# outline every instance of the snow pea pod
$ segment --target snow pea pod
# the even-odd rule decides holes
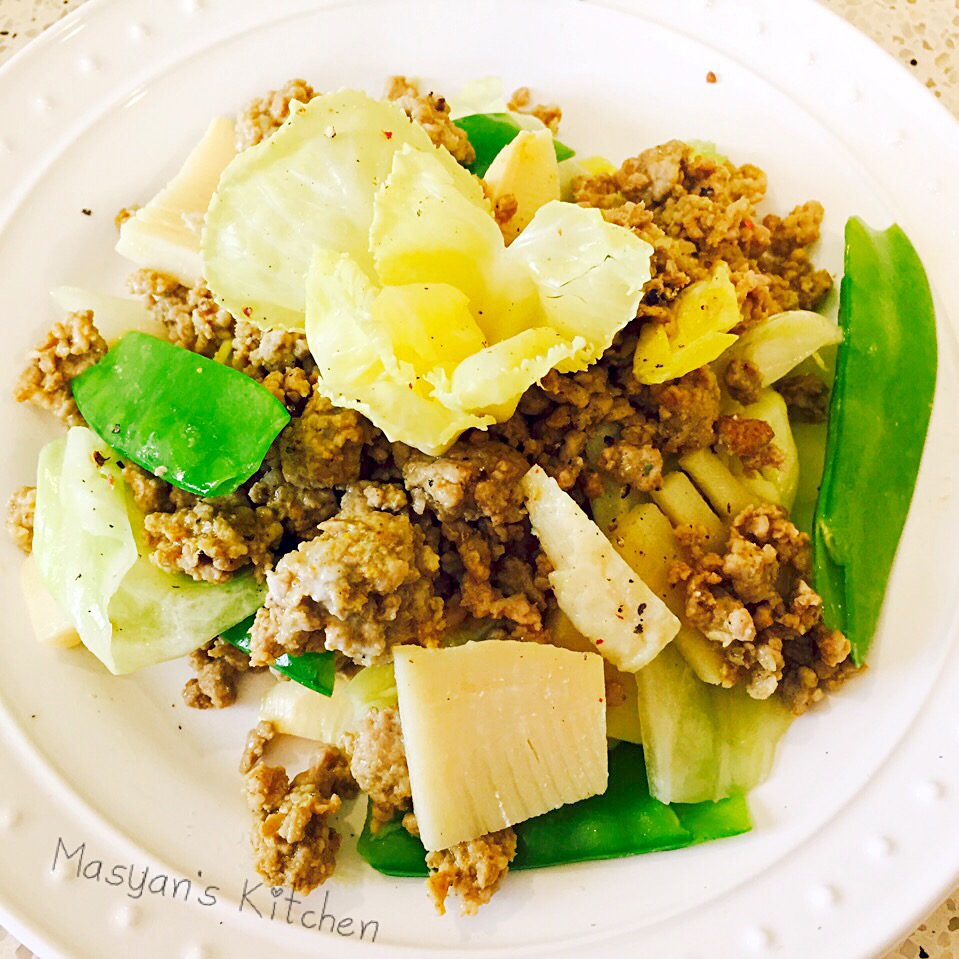
[[[281,403],[266,389],[242,373],[170,343],[139,332],[131,332],[122,337],[100,362],[72,380],[73,394],[82,415],[93,430],[123,456],[175,486],[201,496],[219,496],[233,492],[257,470],[274,439],[291,418]]]
[[[830,408],[824,470],[813,523],[814,582],[823,599],[826,624],[843,631],[851,643],[853,659],[858,666],[865,659],[878,619],[888,578],[913,494],[930,417],[937,376],[937,346],[934,308],[928,281],[920,259],[905,233],[896,224],[884,231],[876,231],[854,217],[846,223],[844,264],[839,317],[844,339],[839,346]]]
[[[486,114],[474,114],[458,118],[452,122],[466,133],[477,157],[468,167],[471,172],[480,177],[484,176],[497,154],[518,135],[521,130],[527,128],[521,119],[511,113],[490,113]],[[554,148],[557,160],[561,161],[574,155],[574,151],[554,138]],[[531,124],[529,128],[533,129],[542,128]]]
[[[333,652],[314,653],[310,652],[295,656],[284,654],[277,658],[272,668],[296,682],[316,692],[330,697],[333,691],[335,676],[335,661]],[[246,653],[250,652],[250,631],[255,617],[251,616],[221,633],[220,638]]]
[[[751,822],[745,797],[739,794],[719,802],[668,806],[649,796],[641,747],[621,742],[609,755],[609,784],[605,794],[571,804],[517,825],[517,852],[512,868],[518,871],[569,863],[608,859],[679,848],[750,831]],[[405,831],[397,820],[382,827],[375,835],[370,830],[369,817],[357,844],[360,855],[376,870],[390,876],[426,876],[425,851],[420,841]]]

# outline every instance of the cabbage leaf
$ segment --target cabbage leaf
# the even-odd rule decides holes
[[[694,283],[685,289],[677,300],[672,331],[667,331],[665,324],[647,323],[641,331],[634,357],[634,374],[644,384],[659,384],[679,377],[713,361],[736,342],[737,336],[728,332],[741,321],[736,291],[731,279],[728,265],[721,260],[709,278]]]
[[[88,429],[75,426],[66,437],[47,445],[41,452],[38,469],[34,554],[43,582],[73,622],[84,645],[117,675],[188,654],[220,633],[261,606],[265,589],[250,575],[237,576],[225,584],[198,583],[186,576],[164,572],[153,565],[142,551],[142,518],[130,495],[113,451]]]
[[[362,411],[394,441],[401,441],[433,455],[444,452],[467,427],[483,427],[511,416],[523,392],[552,369],[583,370],[607,349],[616,333],[633,318],[649,271],[650,247],[629,231],[605,222],[600,212],[554,201],[543,206],[508,248],[470,174],[440,162],[437,154],[405,147],[395,154],[392,172],[375,196],[370,242],[376,280],[372,280],[349,254],[317,249],[307,281],[307,338],[321,373],[318,387],[333,403]]]
[[[764,781],[771,770],[779,740],[787,730],[793,717],[778,696],[763,700],[752,699],[743,687],[727,689],[701,681],[679,651],[670,645],[636,675],[640,717],[650,793],[662,802],[694,803],[719,800],[746,791]]]
[[[268,139],[237,155],[225,169],[207,212],[201,247],[206,279],[218,302],[236,316],[244,316],[263,328],[304,329],[304,280],[315,246],[349,253],[365,272],[372,274],[368,235],[373,213],[373,196],[390,172],[394,155],[403,145],[435,154],[439,164],[460,169],[448,151],[434,149],[424,128],[412,122],[397,105],[372,99],[360,91],[344,90],[315,97],[307,104],[292,104],[289,120]]]

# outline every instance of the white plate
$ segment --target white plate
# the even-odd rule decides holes
[[[497,72],[511,85],[529,84],[564,106],[564,141],[618,158],[674,136],[714,140],[735,158],[760,164],[769,174],[771,207],[781,211],[810,196],[828,209],[819,260],[840,272],[842,223],[853,213],[880,227],[896,219],[912,236],[929,270],[939,309],[941,370],[937,404],[920,481],[868,675],[791,730],[771,781],[753,795],[756,829],[748,836],[669,854],[519,874],[476,919],[436,918],[419,882],[378,878],[345,850],[335,880],[292,909],[262,888],[253,897],[264,918],[239,907],[244,880],[252,880],[236,764],[255,695],[227,712],[201,714],[184,709],[178,692],[187,671],[177,663],[125,679],[110,678],[84,652],[54,653],[33,645],[19,600],[14,547],[0,546],[5,628],[0,676],[0,919],[45,957],[231,957],[377,954],[572,955],[593,954],[725,959],[763,954],[848,959],[874,955],[913,925],[959,879],[959,835],[953,819],[959,787],[959,672],[955,647],[957,501],[956,346],[959,129],[926,92],[858,33],[808,0],[787,5],[755,0],[564,2],[492,0],[470,5],[439,0],[319,4],[314,0],[92,0],[0,71],[0,308],[8,338],[0,362],[3,437],[0,492],[32,480],[38,447],[54,433],[48,419],[14,407],[8,391],[24,352],[56,316],[46,291],[63,283],[120,289],[125,267],[112,252],[114,210],[153,195],[216,112],[231,112],[252,95],[299,74],[323,89],[356,84],[378,92],[387,73],[409,71],[450,92],[467,78]],[[134,898],[128,886],[110,886],[130,868],[192,880],[190,903],[156,892]],[[52,871],[58,838],[104,864],[100,880],[75,876],[76,859]],[[298,916],[325,906],[339,926],[323,934],[301,928]],[[197,902],[207,883],[219,887],[214,906]]]

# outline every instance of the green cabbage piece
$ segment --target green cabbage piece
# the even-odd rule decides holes
[[[65,613],[71,618],[84,645],[114,674],[122,674],[188,654],[261,606],[265,590],[251,575],[237,576],[225,584],[198,583],[186,576],[167,573],[154,566],[142,551],[142,518],[129,493],[114,452],[86,427],[74,427],[65,438],[46,445],[39,457],[33,554],[42,579]]]
[[[777,745],[793,718],[780,699],[755,700],[742,688],[726,689],[700,681],[678,650],[671,644],[636,675],[646,768],[651,794],[664,803],[693,803],[717,801],[752,788],[767,778],[774,760]]]

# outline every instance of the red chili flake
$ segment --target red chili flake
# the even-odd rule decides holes
[[[253,311],[252,307],[247,306],[243,308],[242,312],[243,312],[244,316],[248,317],[252,316]]]
[[[387,140],[391,139],[393,135],[393,131],[383,131],[383,135]]]
[[[754,230],[755,226],[751,219],[745,217],[742,222],[744,227],[748,230]]]
[[[709,71],[706,76],[706,82],[712,84],[717,83],[717,76],[713,71]]]
[[[601,645],[605,642],[604,641],[603,639],[597,639],[595,641],[596,646]]]
[[[603,698],[600,698],[599,701],[601,703],[605,702],[604,701]]]

